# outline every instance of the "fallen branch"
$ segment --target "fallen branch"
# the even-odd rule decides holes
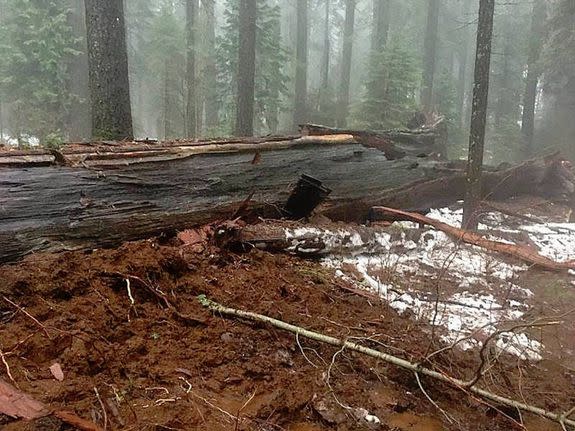
[[[559,414],[505,397],[493,393],[475,386],[466,388],[467,382],[438,372],[395,356],[391,355],[347,341],[302,328],[261,314],[226,307],[208,299],[204,294],[197,298],[203,306],[218,314],[237,317],[252,321],[268,323],[273,326],[302,336],[320,342],[361,353],[411,371],[420,375],[424,375],[448,384],[458,389],[470,392],[483,398],[509,407],[538,415],[560,424],[575,426],[575,420],[567,419],[566,414]]]
[[[532,265],[546,269],[556,271],[575,269],[575,261],[561,262],[557,262],[541,255],[529,247],[513,244],[504,243],[497,241],[489,240],[476,233],[462,229],[457,228],[444,223],[419,214],[399,210],[385,207],[374,207],[372,212],[385,215],[389,214],[402,217],[407,220],[432,226],[437,229],[442,231],[456,240],[510,256],[521,260]]]

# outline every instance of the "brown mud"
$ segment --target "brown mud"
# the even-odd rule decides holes
[[[421,380],[428,394],[451,418],[450,422],[422,393],[413,374],[356,353],[342,351],[266,326],[213,315],[200,306],[196,296],[203,294],[224,305],[257,312],[333,336],[347,338],[417,362],[430,351],[430,329],[406,315],[401,316],[385,305],[355,294],[317,262],[256,251],[238,255],[215,249],[196,254],[178,246],[151,240],[125,244],[118,249],[34,255],[17,264],[0,268],[0,293],[26,310],[28,316],[0,297],[0,346],[18,387],[53,408],[71,410],[109,430],[285,430],[296,431],[377,429],[386,431],[497,430],[522,429],[518,423],[533,431],[561,429],[543,420],[487,404],[464,393],[427,379]],[[486,387],[506,395],[522,394],[525,400],[556,411],[573,401],[573,387],[561,370],[512,363],[494,371]],[[456,351],[439,355],[435,366],[456,376],[472,376],[477,366],[476,353]],[[60,431],[70,429],[52,416],[30,424],[0,416],[0,429],[7,431],[33,430]],[[61,366],[65,378],[59,383],[48,369],[57,362]],[[368,424],[357,412],[366,411],[382,420],[380,425]],[[0,376],[8,382],[7,369],[0,363]],[[169,309],[161,298],[162,293],[177,310]],[[150,287],[160,290],[160,297],[152,292]]]

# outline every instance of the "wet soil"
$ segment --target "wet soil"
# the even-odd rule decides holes
[[[535,431],[560,429],[540,419],[487,404],[441,384],[425,379],[421,380],[429,396],[451,417],[450,421],[422,394],[414,375],[377,360],[301,338],[272,327],[214,315],[202,307],[196,298],[201,294],[227,306],[256,312],[329,335],[349,339],[418,362],[430,351],[430,329],[406,315],[401,316],[382,303],[355,294],[318,263],[254,250],[241,255],[215,249],[196,254],[180,247],[150,240],[122,245],[119,249],[31,256],[21,263],[0,268],[0,293],[26,311],[28,315],[0,297],[0,346],[18,388],[57,409],[71,410],[109,430],[288,430],[295,431],[376,429],[385,431],[496,430],[522,429],[518,422]],[[521,393],[526,400],[551,409],[561,408],[573,401],[573,387],[563,369],[515,363],[494,370],[486,387],[507,395]],[[436,367],[457,376],[472,376],[478,362],[472,352],[449,351],[437,357]],[[52,417],[31,423],[0,418],[0,429],[8,431],[31,430],[60,431],[71,429]],[[48,369],[58,362],[65,378],[58,382]],[[368,424],[364,419],[366,411],[378,417],[382,424]],[[7,370],[0,364],[0,376],[8,381]]]

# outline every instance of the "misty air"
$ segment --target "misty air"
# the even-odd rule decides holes
[[[221,430],[560,431],[575,430],[575,8],[575,0],[0,0],[0,429],[7,431]]]

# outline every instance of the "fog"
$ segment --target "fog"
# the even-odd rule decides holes
[[[416,112],[424,112],[428,118],[444,117],[449,129],[449,158],[467,158],[473,87],[479,0],[257,0],[253,118],[248,120],[257,135],[292,133],[300,121],[325,125],[375,130],[405,127]],[[124,12],[133,134],[136,138],[171,139],[237,135],[238,95],[242,87],[242,54],[238,55],[240,0],[124,0]],[[567,157],[575,158],[575,26],[575,3],[571,0],[496,0],[492,49],[485,157],[490,163],[511,162],[560,149]],[[88,48],[85,5],[79,0],[0,0],[1,43],[0,48],[0,138],[6,146],[57,145],[63,142],[106,138],[106,133],[94,133],[92,110],[101,103],[91,96]],[[305,32],[298,25],[298,17],[306,17]],[[306,44],[300,51],[308,54],[298,59],[298,44]]]

